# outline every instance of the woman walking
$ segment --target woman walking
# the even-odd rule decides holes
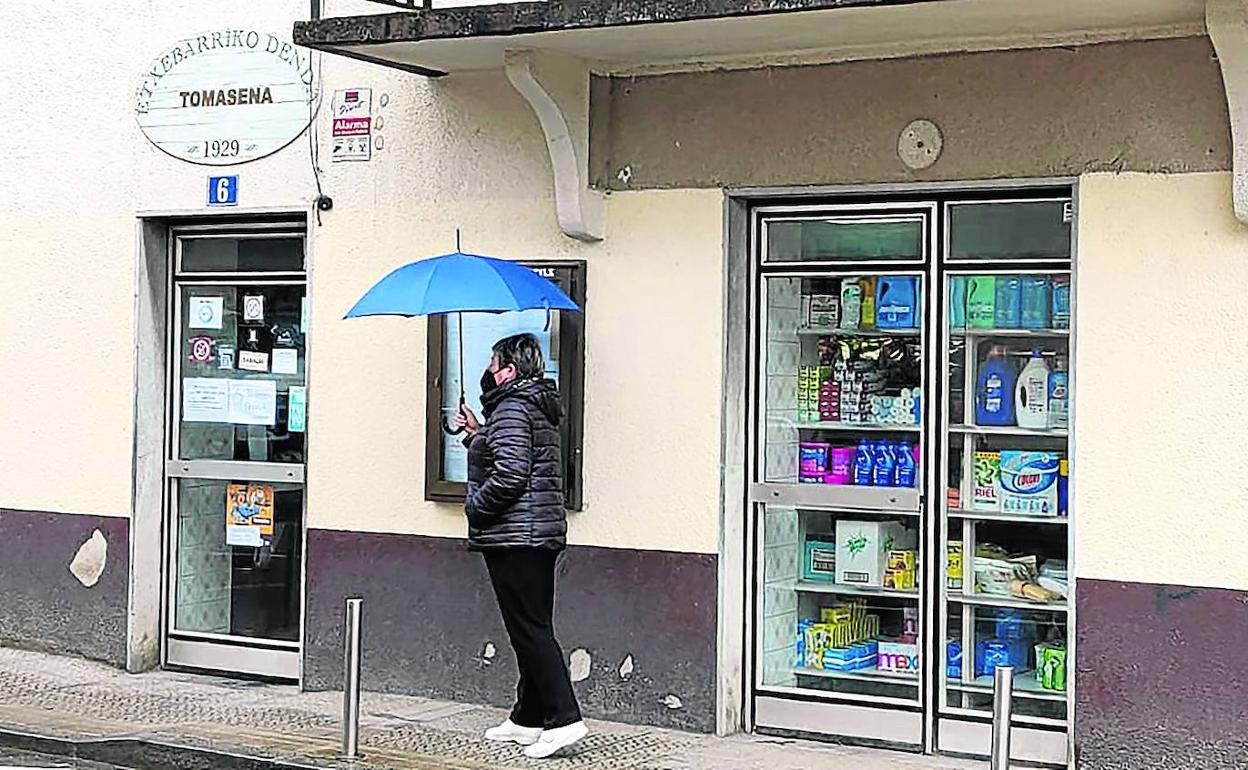
[[[455,423],[467,430],[469,476],[466,508],[470,549],[482,551],[502,617],[520,669],[516,703],[507,721],[485,732],[486,739],[521,744],[530,758],[546,758],[587,736],[563,655],[553,629],[556,557],[567,544],[559,425],[562,415],[556,384],[544,377],[545,368],[539,340],[529,333],[505,338],[494,345],[491,360],[481,379],[484,423],[467,406],[461,406]]]

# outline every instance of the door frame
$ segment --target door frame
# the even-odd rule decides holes
[[[314,314],[310,298],[315,262],[315,208],[308,204],[213,209],[144,209],[135,214],[135,272],[134,339],[135,371],[133,413],[134,435],[132,461],[126,670],[137,674],[163,665],[166,614],[165,513],[168,490],[166,478],[169,353],[169,304],[173,273],[173,229],[193,225],[208,226],[281,220],[304,230],[305,278],[309,293],[309,325]],[[305,514],[299,602],[301,610],[299,639],[306,637],[306,553],[307,531]],[[313,373],[312,345],[305,348],[305,386],[310,387]],[[304,480],[305,512],[309,484]],[[304,440],[311,441],[311,429]]]
[[[948,195],[955,192],[1013,191],[1066,187],[1071,190],[1073,205],[1071,260],[1072,292],[1077,284],[1078,265],[1079,177],[1046,177],[991,180],[971,180],[925,183],[892,183],[810,186],[749,187],[724,190],[723,218],[724,282],[722,374],[720,522],[718,571],[716,732],[721,735],[755,731],[753,651],[755,625],[751,533],[749,491],[753,457],[750,391],[753,386],[750,349],[754,326],[750,313],[755,269],[753,211],[759,205],[776,203],[800,206],[820,202],[835,204],[844,199],[885,199],[898,196]],[[937,752],[938,708],[926,702],[924,752]],[[1073,764],[1076,703],[1072,697],[1067,708],[1066,753]],[[939,261],[934,253],[932,266],[923,268],[936,276],[929,291],[941,294]],[[1075,520],[1069,526],[1068,559],[1077,563]],[[939,468],[930,468],[928,487],[938,482]],[[939,367],[935,346],[927,368]],[[1072,581],[1071,625],[1076,626]],[[1068,451],[1075,455],[1075,439],[1073,430]],[[1071,357],[1075,356],[1075,336],[1072,332]],[[944,318],[933,305],[932,316]],[[934,416],[928,430],[937,430]]]

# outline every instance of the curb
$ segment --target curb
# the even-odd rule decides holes
[[[66,738],[38,734],[8,727],[0,727],[0,746],[47,755],[122,766],[139,770],[322,770],[335,765],[252,755],[241,752],[138,738]]]

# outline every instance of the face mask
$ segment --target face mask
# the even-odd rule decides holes
[[[498,387],[494,374],[488,366],[483,373],[480,383],[482,395],[488,393]]]

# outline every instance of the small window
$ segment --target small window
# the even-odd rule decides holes
[[[767,262],[921,261],[924,257],[924,221],[921,215],[896,217],[852,217],[788,221],[771,221],[767,223]]]
[[[1064,260],[1070,258],[1072,203],[1070,199],[1028,201],[959,203],[948,205],[950,242],[949,260]]]
[[[303,240],[303,235],[282,235],[257,236],[247,235],[202,235],[193,239],[184,240],[181,245],[178,269],[180,273],[233,273],[272,272],[301,272],[305,270]]]
[[[554,311],[548,320],[544,310],[500,314],[470,313],[462,314],[464,388],[468,405],[480,416],[480,375],[489,361],[493,344],[506,336],[527,332],[535,334],[542,343],[547,376],[557,382],[565,416],[560,428],[564,458],[565,505],[570,511],[582,509],[583,376],[584,368],[584,313]],[[445,502],[462,502],[466,497],[467,455],[460,435],[448,435],[442,430],[443,421],[453,419],[460,392],[460,321],[454,314],[428,318],[428,366],[426,430],[426,499]],[[560,286],[583,310],[585,306],[585,262],[535,262],[527,264]]]

